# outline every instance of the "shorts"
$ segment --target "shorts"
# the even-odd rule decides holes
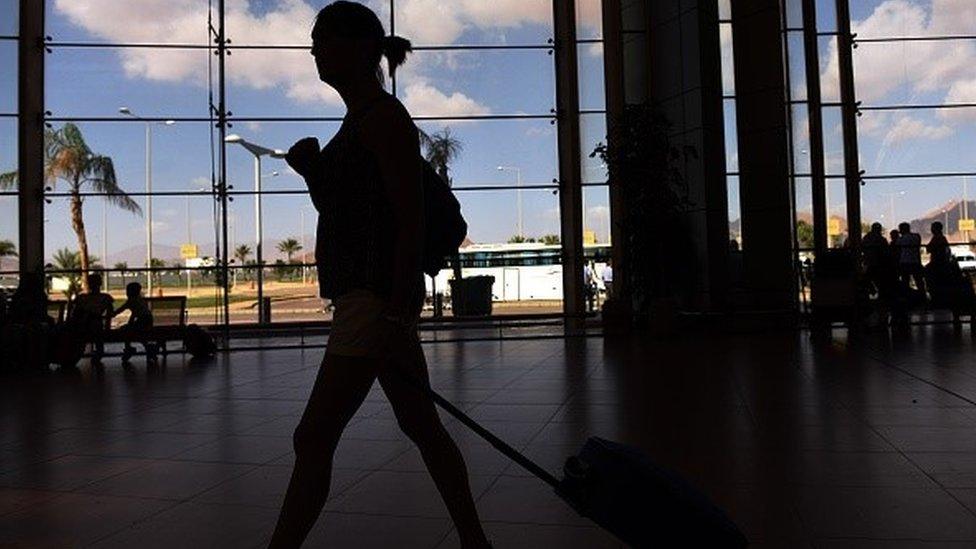
[[[387,300],[368,290],[359,289],[348,292],[334,299],[335,310],[329,335],[327,349],[328,354],[353,357],[383,358],[392,327],[382,318],[388,306]],[[419,320],[419,308],[416,319]]]

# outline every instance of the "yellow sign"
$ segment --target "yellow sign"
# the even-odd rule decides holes
[[[841,220],[836,218],[828,219],[828,228],[827,226],[829,236],[837,236],[842,234]]]
[[[183,244],[180,248],[180,254],[182,259],[194,259],[198,257],[198,246],[195,244]]]
[[[972,219],[959,219],[959,231],[972,231],[976,230],[976,220]]]
[[[593,245],[597,243],[596,233],[592,230],[583,230],[583,245]]]

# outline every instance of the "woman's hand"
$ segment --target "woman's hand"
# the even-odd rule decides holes
[[[306,137],[295,143],[289,150],[285,158],[286,162],[300,175],[307,178],[313,175],[315,163],[321,150],[317,137]]]

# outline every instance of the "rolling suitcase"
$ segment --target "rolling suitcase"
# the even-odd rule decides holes
[[[721,509],[676,473],[655,464],[637,448],[591,436],[577,455],[567,458],[563,479],[557,478],[480,425],[430,388],[408,381],[433,398],[434,402],[515,462],[552,487],[559,496],[581,515],[588,518],[632,547],[643,548],[705,547],[710,548],[742,548],[748,545],[747,539]]]

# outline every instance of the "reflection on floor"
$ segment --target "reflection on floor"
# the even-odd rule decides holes
[[[976,370],[969,331],[956,337],[949,328],[929,326],[894,344],[877,339],[814,345],[801,334],[767,334],[762,337],[703,337],[652,345],[584,339],[429,344],[427,348],[435,386],[499,434],[554,471],[591,433],[640,445],[662,463],[680,471],[724,506],[758,547],[973,547],[976,540]],[[309,390],[322,351],[279,350],[233,353],[208,364],[189,365],[172,355],[166,368],[148,373],[139,361],[130,373],[111,360],[100,375],[83,366],[80,375],[0,379],[0,546],[17,542],[23,547],[261,547],[270,533],[292,461],[290,436]],[[417,453],[401,435],[379,390],[364,404],[338,451],[335,490],[308,547],[457,547],[457,538]],[[451,420],[448,426],[458,439],[469,464],[478,505],[496,547],[619,547],[615,540],[578,517],[540,484]]]

